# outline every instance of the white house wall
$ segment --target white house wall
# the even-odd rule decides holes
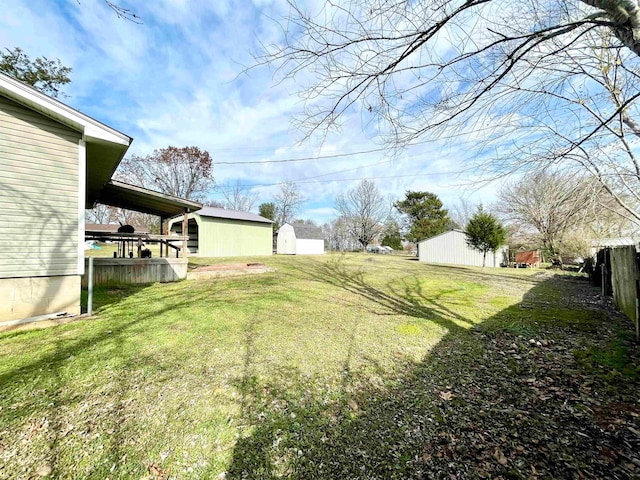
[[[444,234],[424,240],[419,243],[419,261],[427,263],[473,266],[482,266],[483,260],[483,256],[481,252],[468,246],[466,242],[466,236],[463,232],[457,231],[451,231]],[[490,252],[487,253],[486,266],[491,267],[499,267],[506,257],[509,247],[503,246],[494,253]]]
[[[295,239],[296,254],[301,255],[313,255],[324,254],[324,240],[320,239]]]

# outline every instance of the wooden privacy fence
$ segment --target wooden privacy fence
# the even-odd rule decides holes
[[[640,315],[639,311],[640,293],[640,264],[638,255],[635,246],[626,246],[605,249],[606,253],[602,256],[603,261],[600,267],[603,285],[605,286],[603,293],[612,295],[616,304],[620,310],[634,322],[636,331],[636,339],[640,341]],[[610,292],[607,287],[610,281]]]
[[[186,278],[189,261],[185,258],[153,258],[153,259],[94,257],[94,285],[109,285],[140,284],[158,282],[172,282],[181,280]],[[89,275],[85,274],[82,279],[82,286],[87,288]],[[89,259],[85,258],[85,272],[89,272],[88,265]]]

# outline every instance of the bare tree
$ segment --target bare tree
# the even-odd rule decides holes
[[[208,152],[197,147],[185,147],[179,148],[171,146],[158,150],[154,150],[152,154],[142,156],[134,155],[123,160],[116,173],[116,179],[171,195],[200,202],[205,199],[214,185],[213,170],[213,161]]]
[[[135,12],[128,8],[124,7],[118,3],[113,2],[109,0],[104,0],[106,5],[116,14],[118,18],[130,21],[137,24],[141,24],[142,20],[140,18]],[[81,1],[77,0],[79,4]]]
[[[115,13],[118,18],[125,20],[130,21],[137,24],[142,24],[141,18],[132,10],[128,8],[124,7],[118,2],[114,2],[110,0],[104,0],[104,3]],[[77,4],[81,5],[81,0],[76,0]]]
[[[308,108],[298,122],[307,134],[324,133],[336,126],[343,115],[359,108],[366,123],[379,118],[380,133],[399,148],[430,136],[471,143],[482,151],[484,174],[491,179],[520,170],[537,169],[559,164],[591,173],[626,212],[627,216],[640,223],[640,164],[635,157],[634,138],[640,136],[637,101],[640,97],[640,11],[639,0],[527,0],[515,3],[504,0],[443,0],[410,2],[405,0],[349,0],[325,3],[320,11],[308,12],[291,3],[291,14],[283,21],[284,42],[269,46],[258,62],[277,66],[281,80],[300,76],[308,87],[303,93]]]
[[[345,221],[346,227],[353,238],[355,238],[363,249],[382,231],[384,222],[389,214],[389,208],[380,192],[373,182],[368,180],[364,180],[359,183],[357,187],[343,194],[339,195],[336,199],[336,208]]]
[[[478,210],[479,205],[467,199],[460,197],[453,207],[449,210],[451,218],[460,229],[464,229],[474,214]]]
[[[555,64],[539,68],[536,84],[512,92],[512,97],[530,105],[518,126],[527,125],[530,132],[520,134],[513,149],[506,149],[505,154],[487,161],[488,170],[504,172],[561,167],[566,170],[578,171],[597,180],[614,202],[616,212],[640,224],[640,165],[635,152],[640,139],[640,127],[635,119],[640,117],[637,101],[640,88],[640,77],[633,66],[637,55],[615,48],[610,34],[587,32],[581,44],[589,46],[584,51],[570,47],[561,50],[556,42],[558,52]]]
[[[496,208],[504,220],[515,226],[521,239],[526,243],[543,246],[552,255],[565,253],[570,239],[574,239],[578,231],[583,237],[596,234],[591,225],[603,216],[607,216],[611,206],[615,204],[604,188],[594,178],[554,171],[541,171],[506,184],[499,190]],[[617,216],[619,222],[624,222],[623,217]],[[576,244],[574,240],[569,243]]]
[[[159,220],[156,216],[105,205],[97,203],[93,209],[86,210],[85,217],[85,221],[88,223],[103,224],[118,223],[122,225],[128,224],[138,227],[143,227],[154,233],[159,233],[160,229]]]
[[[291,14],[281,23],[285,34],[284,44],[269,45],[260,61],[278,65],[285,77],[311,73],[314,82],[309,90],[310,107],[317,105],[319,97],[329,101],[309,112],[307,125],[313,129],[332,127],[337,118],[356,103],[366,112],[377,113],[390,123],[399,140],[408,141],[468,111],[476,110],[479,100],[500,93],[503,85],[523,79],[521,74],[538,67],[526,64],[530,58],[553,57],[557,41],[563,46],[581,46],[580,39],[587,32],[599,30],[612,33],[616,39],[616,48],[627,47],[637,56],[640,52],[640,8],[637,0],[583,1],[559,0],[544,2],[536,0],[515,3],[504,0],[444,0],[411,2],[404,0],[348,0],[324,3],[320,11],[307,12],[290,0]],[[439,106],[438,111],[446,114],[431,118],[425,107]],[[466,84],[450,85],[454,79],[467,80]],[[517,69],[524,65],[524,72]]]
[[[351,220],[343,217],[339,217],[328,223],[324,224],[322,228],[326,244],[327,243],[329,250],[342,252],[353,251],[358,248],[358,242],[353,236],[349,227]]]
[[[204,206],[214,207],[215,208],[220,208],[224,209],[225,208],[225,204],[219,201],[211,199],[208,199],[203,202],[202,202]]]
[[[116,220],[115,211],[115,207],[113,207],[101,204],[97,204],[91,209],[87,209],[85,212],[85,220],[87,223],[100,224],[108,224]]]
[[[150,233],[160,233],[160,218],[154,215],[144,213],[120,208],[114,210],[114,220],[122,225],[129,225],[146,228]]]
[[[280,191],[274,196],[273,203],[275,203],[276,211],[277,224],[281,226],[285,223],[289,223],[293,221],[297,212],[304,201],[297,185],[292,182],[286,182],[280,185]]]
[[[225,199],[224,206],[228,209],[237,211],[248,212],[252,210],[257,200],[257,194],[251,192],[249,187],[241,185],[238,180],[234,183],[217,184],[215,189],[223,195]]]

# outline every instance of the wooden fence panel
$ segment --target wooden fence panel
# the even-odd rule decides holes
[[[638,263],[638,257],[634,246],[618,247],[610,249],[611,267],[611,278],[614,301],[620,310],[633,320],[636,326],[636,331],[638,331],[638,318],[637,303],[640,278],[640,269]]]
[[[140,284],[158,282],[169,282],[178,281],[186,278],[188,263],[186,258],[127,259],[119,258],[106,258],[94,257],[94,285],[109,285]],[[86,288],[88,278],[85,274],[82,279],[82,285]],[[84,272],[88,272],[87,264]],[[88,265],[88,259],[85,260]]]

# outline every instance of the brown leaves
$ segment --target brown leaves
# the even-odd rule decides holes
[[[498,447],[496,447],[493,453],[493,456],[500,465],[506,466],[509,464],[508,460],[501,449]]]
[[[446,401],[451,401],[454,396],[454,394],[450,391],[440,391],[439,394],[440,398]]]
[[[429,370],[434,382],[431,387],[436,409],[431,418],[437,433],[433,431],[418,457],[423,472],[441,472],[432,478],[446,478],[453,473],[461,478],[635,478],[640,468],[640,460],[635,453],[640,442],[640,408],[636,400],[638,377],[621,379],[619,375],[602,376],[602,369],[585,369],[577,360],[575,351],[601,344],[603,350],[611,340],[614,329],[575,328],[576,323],[558,324],[554,321],[546,325],[536,324],[535,337],[529,333],[512,332],[507,329],[479,330],[466,345],[451,344],[439,357],[443,360],[435,375]],[[587,320],[593,322],[599,315],[593,315]]]
[[[148,466],[149,476],[149,480],[165,480],[169,477],[168,473],[163,470],[158,464],[153,463]]]
[[[40,477],[45,477],[51,474],[52,470],[52,467],[48,464],[44,464],[38,468],[35,473]]]

